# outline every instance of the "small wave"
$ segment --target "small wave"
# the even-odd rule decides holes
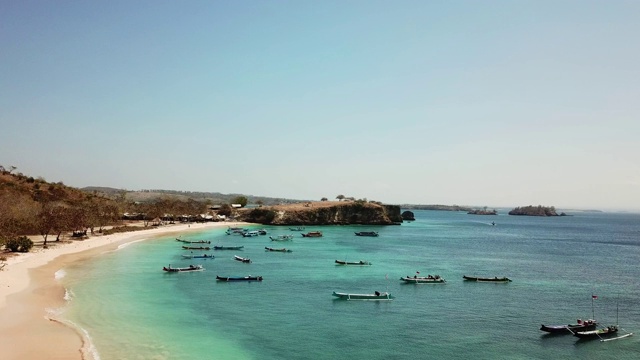
[[[63,298],[64,298],[64,300],[68,302],[72,300],[74,296],[74,292],[73,294],[72,290],[65,288],[65,294]]]
[[[80,349],[82,356],[82,360],[100,360],[100,356],[87,330],[72,321],[65,319],[60,318],[58,314],[53,316],[48,316],[47,319],[61,324],[66,326],[72,329],[81,337],[82,343],[82,348]]]
[[[139,239],[141,240],[137,240],[129,242],[122,244],[117,247],[116,251],[125,248],[130,245],[135,243],[140,242],[147,240],[148,239]]]
[[[56,271],[54,275],[54,278],[57,280],[59,280],[63,278],[67,275],[66,271],[63,269],[59,269],[61,270]]]

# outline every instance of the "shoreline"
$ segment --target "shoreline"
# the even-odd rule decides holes
[[[54,311],[65,306],[65,289],[56,278],[56,272],[73,263],[91,258],[115,249],[124,244],[140,241],[145,241],[169,235],[200,231],[220,227],[247,225],[251,224],[239,222],[216,222],[212,223],[178,224],[131,232],[91,237],[85,240],[75,240],[71,242],[57,243],[53,241],[48,242],[49,248],[30,253],[23,254],[7,259],[5,268],[0,273],[0,353],[3,359],[50,358],[79,359],[90,359],[95,358],[84,333],[80,329],[55,315]]]

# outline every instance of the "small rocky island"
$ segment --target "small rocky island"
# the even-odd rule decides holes
[[[493,209],[494,210],[487,210],[486,206],[485,208],[481,209],[474,209],[470,211],[467,212],[467,214],[476,215],[497,215],[497,210]]]
[[[401,215],[403,220],[408,221],[415,221],[415,216],[413,212],[409,211],[403,211]]]
[[[557,214],[555,207],[552,206],[548,207],[540,205],[536,206],[528,205],[530,206],[518,207],[508,212],[509,215],[534,216],[541,216],[545,217],[550,216],[566,216],[566,213]]]
[[[343,201],[335,202],[324,201],[322,202],[308,202],[293,204],[260,207],[255,209],[247,209],[239,214],[238,220],[267,225],[350,225],[354,224],[369,225],[391,225],[403,223],[399,205],[385,205],[377,203],[360,201]]]

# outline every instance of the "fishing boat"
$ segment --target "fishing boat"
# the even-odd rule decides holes
[[[250,276],[238,277],[230,277],[216,276],[216,280],[219,281],[231,282],[232,281],[262,281],[264,277],[260,276],[254,276],[248,275]]]
[[[596,329],[597,323],[595,320],[591,319],[584,320],[578,319],[576,324],[558,325],[546,325],[542,324],[540,330],[543,331],[554,334],[572,334],[576,332],[592,331]]]
[[[446,283],[445,279],[444,279],[438,275],[433,276],[431,275],[425,276],[427,277],[414,275],[415,276],[408,276],[399,278],[406,283],[425,284],[442,284]]]
[[[335,263],[339,265],[372,265],[372,263],[367,261],[361,261],[363,260],[352,262],[340,260],[335,260]]]
[[[249,263],[252,261],[248,258],[244,258],[236,255],[234,257],[235,260],[245,263]]]
[[[618,332],[618,325],[612,325],[606,327],[594,330],[586,331],[582,331],[574,332],[573,335],[579,338],[584,339],[593,339],[609,337]]]
[[[194,259],[213,259],[214,257],[214,255],[203,254],[201,255],[182,255],[183,258]]]
[[[199,247],[186,246],[182,246],[183,249],[188,250],[210,250],[210,247],[198,246]]]
[[[210,244],[211,242],[212,241],[199,240],[195,241],[180,239],[181,238],[176,238],[176,241],[183,242],[183,243],[196,244]]]
[[[271,236],[268,237],[273,241],[288,241],[293,239],[293,235],[279,235],[275,237]]]
[[[269,247],[265,247],[265,248],[267,251],[276,252],[292,252],[292,250],[284,248],[280,248],[278,249]]]
[[[358,236],[375,237],[379,236],[378,232],[370,231],[365,231],[361,232],[355,232],[355,235]]]
[[[376,291],[371,294],[366,294],[348,293],[336,292],[334,291],[332,295],[340,299],[347,300],[353,300],[386,301],[391,301],[394,297],[388,292],[382,292]]]
[[[245,247],[243,246],[220,246],[216,245],[212,248],[215,250],[241,250]]]
[[[239,227],[229,227],[226,231],[227,236],[228,235],[237,234],[242,234],[249,230]]]
[[[573,332],[573,335],[579,338],[579,341],[584,340],[589,340],[598,339],[602,342],[605,342],[624,338],[634,335],[630,332],[622,335],[616,336],[620,329],[618,325],[618,304],[616,310],[616,325],[612,325],[602,328],[593,330],[585,331],[581,331]],[[598,297],[596,296],[592,296],[592,300]]]
[[[185,267],[179,268],[181,267],[175,268],[170,265],[167,267],[163,267],[163,271],[170,272],[182,272],[197,271],[201,271],[205,269],[200,265],[189,265],[189,267]]]
[[[258,236],[261,234],[256,230],[254,231],[247,231],[242,233],[242,236],[245,237],[251,237]]]
[[[305,227],[290,227],[289,229],[292,231],[304,231],[305,229]]]
[[[313,232],[304,233],[300,234],[304,237],[323,237],[322,232],[318,231],[311,231]]]
[[[491,278],[483,277],[475,277],[463,275],[463,279],[467,281],[486,282],[511,282],[512,280],[506,277],[495,277]]]

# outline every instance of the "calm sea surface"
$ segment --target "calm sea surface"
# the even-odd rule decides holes
[[[182,235],[187,239],[212,241],[212,245],[245,245],[244,251],[207,251],[215,254],[215,260],[183,259],[181,255],[188,253],[174,237],[136,243],[65,270],[67,275],[61,279],[72,297],[63,315],[87,332],[100,359],[334,359],[339,358],[396,359],[640,359],[640,335],[604,343],[597,341],[577,342],[574,336],[548,336],[539,330],[540,324],[564,324],[592,316],[592,293],[599,297],[594,302],[595,318],[605,325],[618,323],[623,330],[640,333],[640,214],[575,212],[572,216],[552,218],[468,215],[461,212],[415,211],[417,221],[395,226],[378,227],[362,226],[306,227],[324,232],[323,238],[305,238],[286,227],[266,227],[270,235],[296,234],[292,242],[273,242],[266,236],[248,238],[224,234],[224,228]],[[376,290],[392,292],[394,302],[345,301],[332,298],[332,291],[370,293]],[[401,284],[400,277],[417,273],[439,275],[448,280],[446,285]],[[463,282],[462,275],[506,276],[514,280],[507,284]],[[262,275],[264,282],[218,283],[214,276]],[[164,273],[163,265],[184,266],[200,262],[207,270],[193,273]],[[335,266],[335,259],[372,261],[372,266]],[[353,231],[379,231],[378,238],[356,237]],[[264,246],[291,248],[291,253],[265,252]],[[253,259],[251,265],[232,260],[235,254]]]

